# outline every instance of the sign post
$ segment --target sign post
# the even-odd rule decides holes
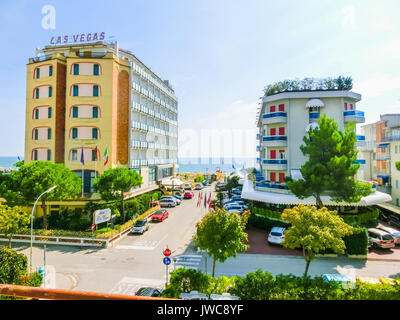
[[[163,262],[166,266],[166,287],[168,284],[168,272],[169,266],[171,263],[171,259],[168,257],[171,255],[171,251],[168,247],[163,251],[163,255],[166,256],[163,258]]]

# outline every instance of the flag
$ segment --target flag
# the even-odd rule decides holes
[[[204,207],[207,208],[207,200],[206,202],[207,197],[205,193],[204,200]]]
[[[236,169],[233,163],[232,165],[232,169]]]
[[[108,158],[108,152],[107,147],[106,147],[103,157],[104,162],[104,166],[107,164],[109,159]]]
[[[17,157],[20,162],[21,160],[19,156],[18,155]]]
[[[200,192],[198,195],[197,207],[199,207],[201,199],[200,196]]]
[[[82,144],[81,158],[81,162],[83,166],[84,164],[84,149]]]
[[[209,205],[211,201],[211,191],[210,193],[208,201],[207,199],[207,204]]]

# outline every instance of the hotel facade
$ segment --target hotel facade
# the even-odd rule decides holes
[[[93,193],[93,179],[108,169],[116,167],[123,167],[135,170],[143,177],[143,184],[136,193],[142,193],[156,189],[159,180],[172,176],[177,163],[178,141],[178,101],[173,90],[167,80],[163,80],[129,51],[119,49],[118,42],[109,43],[102,41],[93,43],[48,46],[36,50],[36,57],[30,59],[27,68],[26,112],[25,163],[39,160],[63,163],[80,177],[82,176],[82,161],[83,157],[84,190],[85,194]]]
[[[288,188],[285,183],[285,177],[290,177],[294,180],[302,178],[300,171],[301,166],[306,162],[306,157],[302,154],[300,147],[303,143],[303,138],[311,127],[318,126],[317,122],[321,115],[325,113],[328,118],[333,118],[338,124],[339,130],[344,131],[346,125],[350,122],[356,124],[365,123],[365,113],[357,109],[357,104],[361,99],[361,95],[352,91],[338,90],[316,90],[312,91],[292,91],[279,93],[263,97],[256,122],[258,128],[257,139],[257,147],[259,168],[255,176],[255,181],[248,180],[242,192],[242,197],[251,200],[281,205],[295,205],[301,203],[315,205],[315,198],[298,199]],[[374,194],[364,198],[356,205],[368,205],[390,200],[390,197],[384,197],[379,191]],[[328,196],[321,196],[325,205],[339,205],[331,200]],[[365,137],[357,134],[357,146],[363,145]],[[365,168],[365,160],[360,157],[356,162],[360,164],[360,171]],[[348,203],[341,203],[340,205],[351,205]]]

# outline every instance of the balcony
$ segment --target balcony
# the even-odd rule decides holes
[[[259,164],[261,160],[260,158],[256,158],[256,162]]]
[[[365,147],[366,145],[365,136],[361,135],[356,135],[356,140],[357,138],[356,145],[358,147]]]
[[[132,144],[132,148],[138,148],[142,149],[145,148],[149,148],[149,143],[145,141],[143,141],[133,140],[131,146]]]
[[[260,146],[258,144],[256,147],[256,151],[259,152],[260,150]]]
[[[281,147],[286,147],[287,145],[287,136],[264,136],[262,141],[262,145],[265,147],[276,147],[274,146]]]
[[[256,182],[255,185],[255,189],[260,191],[269,192],[286,194],[290,194],[290,192],[288,188],[285,183],[265,182]]]
[[[390,153],[388,152],[377,152],[375,158],[375,160],[390,160],[391,158]]]
[[[143,166],[147,166],[148,164],[148,160],[131,160],[131,167],[133,168]]]
[[[389,136],[383,137],[381,138],[381,142],[385,142],[400,141],[400,135],[391,135]]]
[[[344,122],[365,123],[365,115],[363,111],[356,110],[352,110],[350,111],[344,111]]]
[[[263,159],[262,162],[263,167],[268,170],[287,170],[287,160],[285,159]]]
[[[320,113],[318,112],[310,112],[309,115],[309,121],[310,123],[315,122],[317,122],[320,117]]]
[[[259,140],[260,138],[260,134],[258,132],[256,135],[256,139]]]
[[[288,122],[287,121],[287,113],[285,112],[275,112],[273,113],[269,113],[263,114],[262,119],[262,124],[284,123]]]
[[[149,131],[148,125],[137,121],[132,121],[132,128],[139,130],[145,131]]]
[[[360,168],[358,169],[362,170],[364,169],[366,164],[366,160],[364,159],[358,159],[354,161],[353,164],[360,164]]]

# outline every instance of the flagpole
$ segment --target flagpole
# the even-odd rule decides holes
[[[84,157],[84,151],[83,146],[82,144],[82,149],[81,153],[82,152],[81,156],[82,170],[82,199],[84,196],[84,159],[83,161]]]

